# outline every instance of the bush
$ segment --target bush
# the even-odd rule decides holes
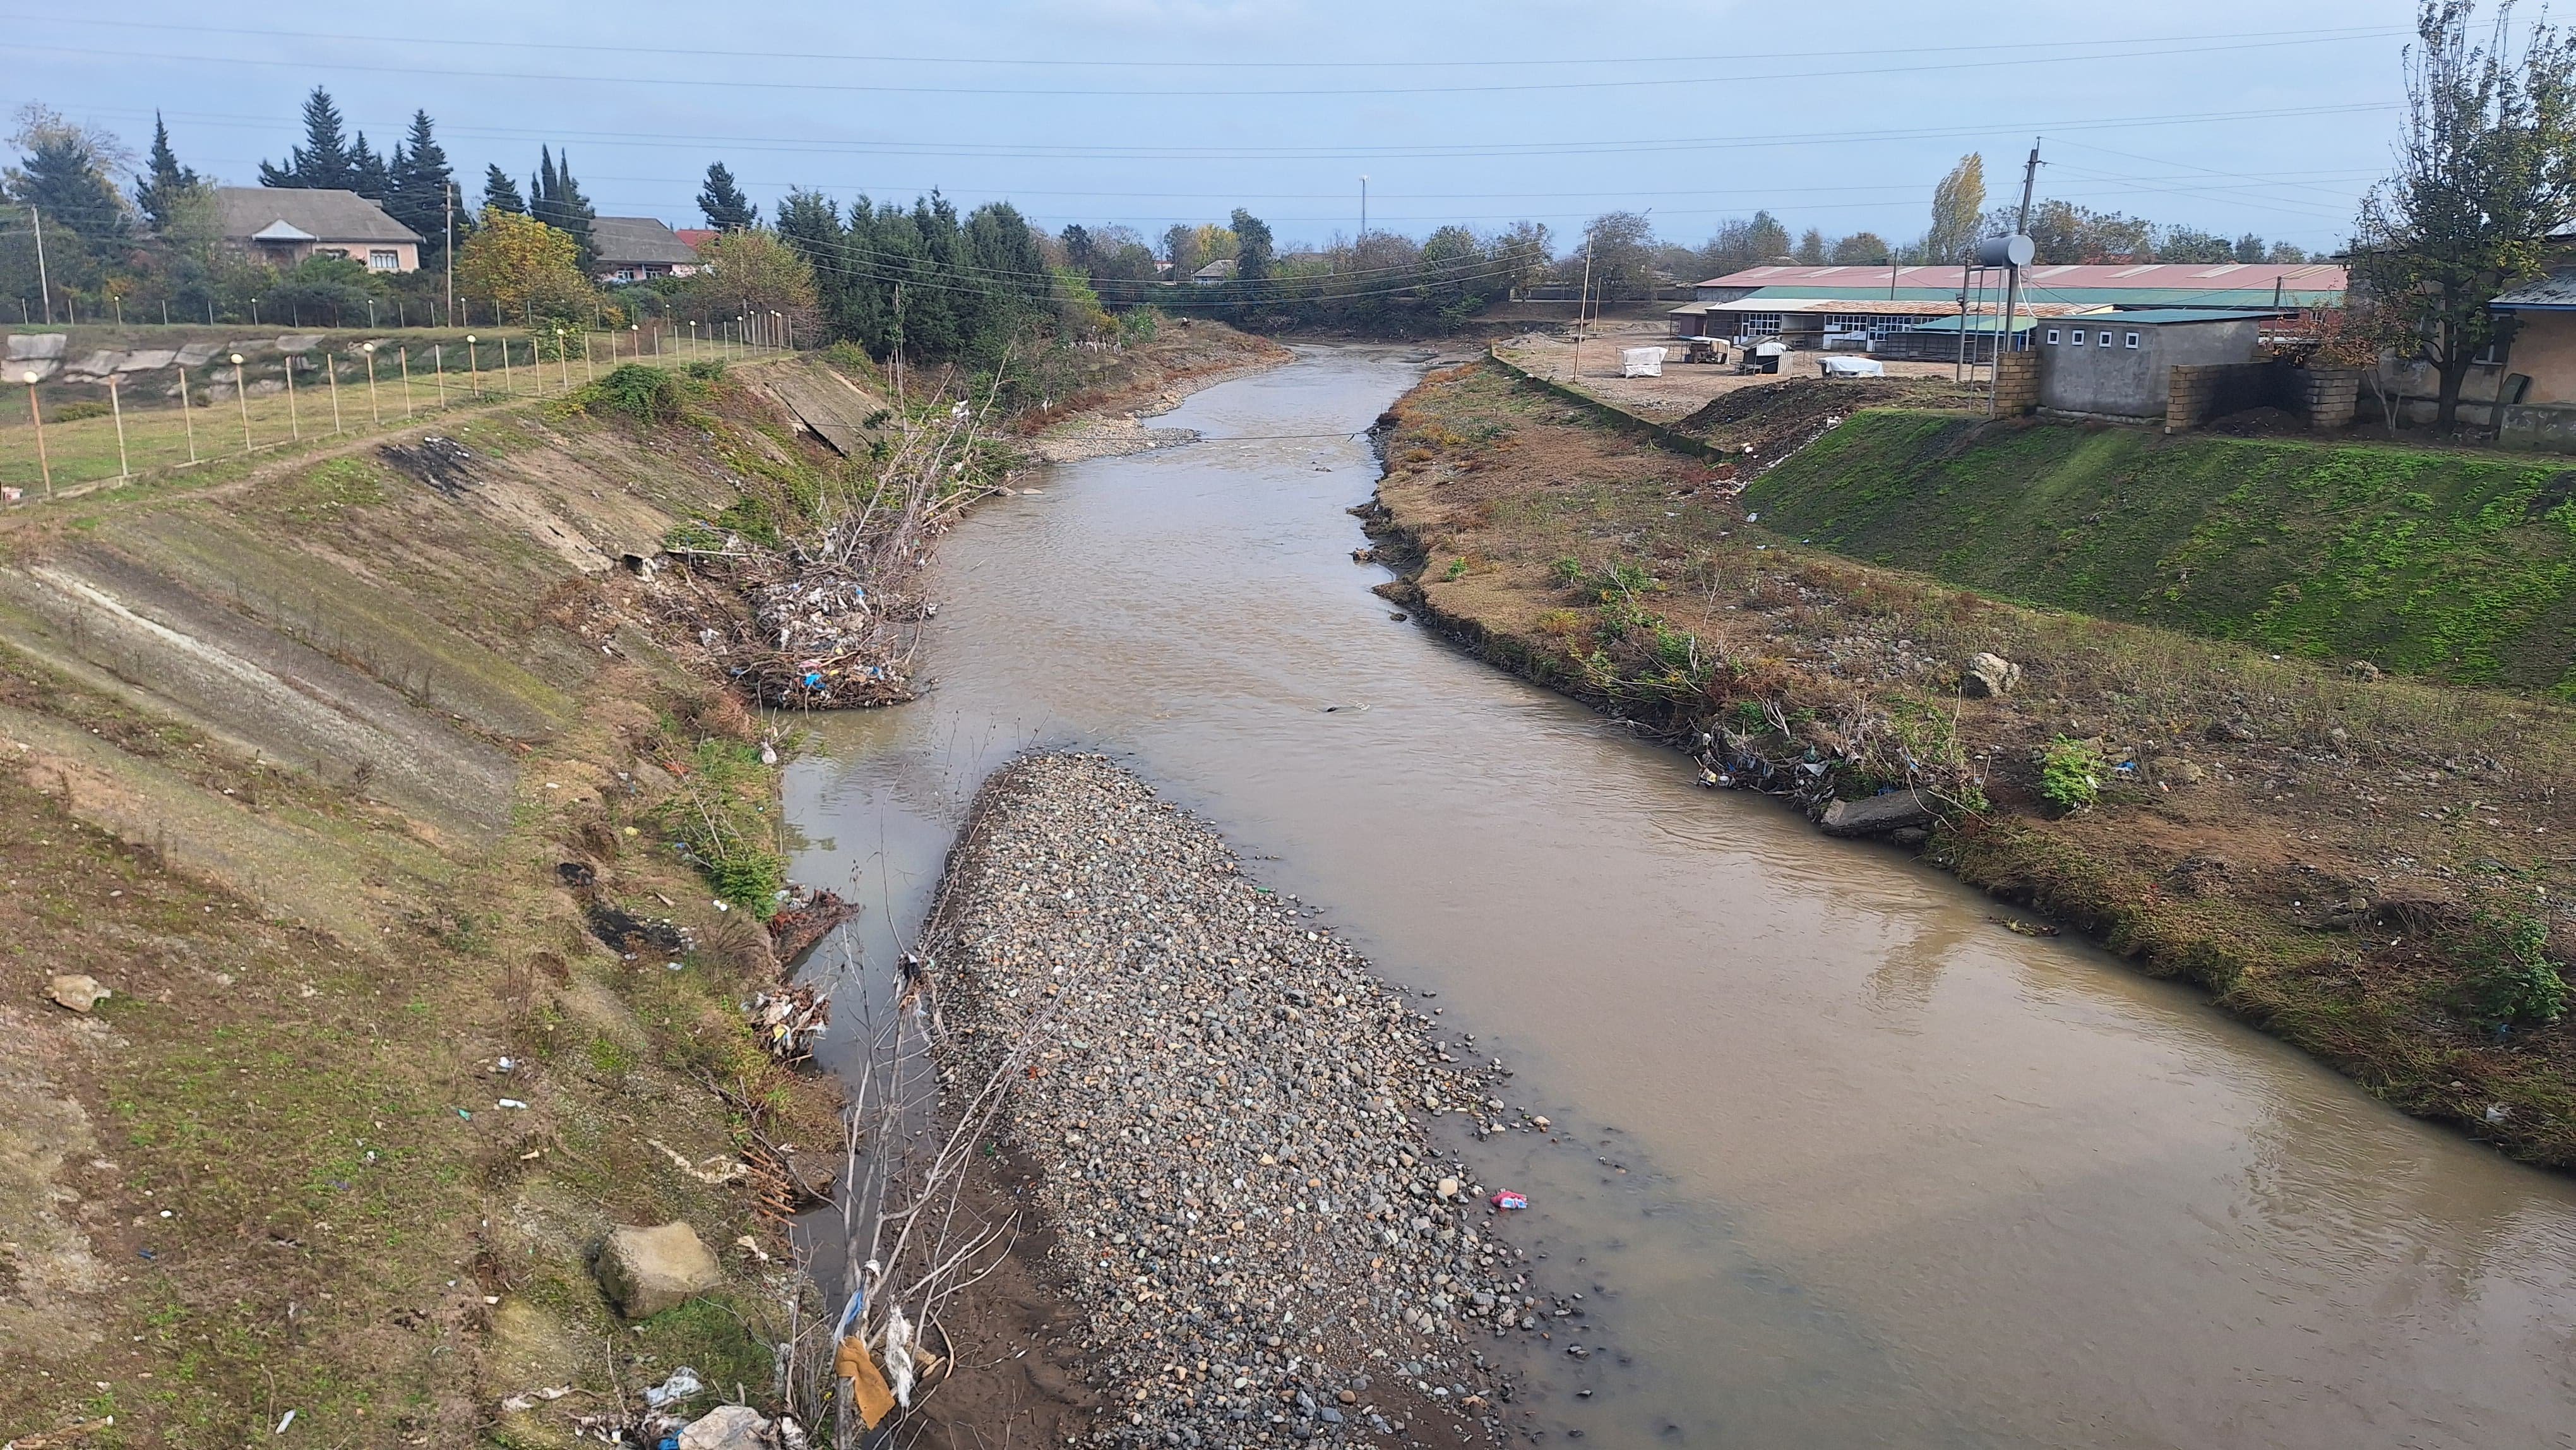
[[[756,747],[745,742],[711,738],[697,742],[683,789],[660,809],[659,823],[719,898],[764,920],[777,910],[776,894],[786,880],[786,859],[775,847],[776,830],[767,805],[774,795],[774,772],[761,765]]]
[[[719,359],[699,359],[685,363],[682,370],[686,377],[696,381],[713,382],[722,380],[726,372],[726,363]]]
[[[2543,955],[2546,933],[2543,923],[2529,916],[2480,912],[2474,921],[2473,936],[2462,953],[2470,967],[2467,985],[2475,1008],[2499,1023],[2551,1024],[2565,1015],[2570,991],[2558,968]]]
[[[2046,801],[2064,811],[2074,811],[2090,806],[2098,799],[2104,762],[2097,749],[2089,743],[2058,736],[2041,750],[2039,792]]]
[[[617,413],[646,422],[674,422],[681,416],[686,398],[678,379],[666,369],[630,363],[618,366],[589,389],[583,398],[585,409]]]
[[[50,421],[61,423],[76,422],[110,415],[112,411],[111,403],[94,400],[82,400],[60,405],[51,411]]]

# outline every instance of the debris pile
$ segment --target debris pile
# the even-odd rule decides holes
[[[810,1061],[813,1045],[826,1033],[830,1015],[830,1001],[811,986],[800,985],[761,992],[754,997],[746,1010],[766,1050],[781,1063],[795,1064]]]
[[[855,918],[861,909],[832,892],[793,884],[779,896],[780,905],[767,924],[776,956],[782,967],[791,967],[837,926]]]

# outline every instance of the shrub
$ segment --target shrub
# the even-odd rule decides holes
[[[51,411],[51,422],[66,423],[109,416],[113,408],[108,402],[95,400],[82,400],[60,405]]]
[[[2463,954],[2470,968],[2466,984],[2475,1008],[2496,1021],[2544,1025],[2556,1022],[2567,1013],[2569,989],[2558,968],[2543,955],[2546,932],[2541,922],[2527,915],[2506,915],[2482,911],[2475,919],[2472,936]]]
[[[705,382],[721,381],[726,373],[726,362],[719,359],[699,359],[684,363],[682,371],[689,379]]]
[[[2047,801],[2065,812],[2089,807],[2098,799],[2104,762],[2097,749],[2088,742],[2057,736],[2041,749],[2039,794]]]
[[[719,898],[764,920],[777,910],[776,893],[785,883],[786,861],[775,845],[775,825],[766,805],[772,794],[773,772],[760,764],[757,748],[746,742],[711,738],[699,741],[693,752],[684,788],[662,806],[658,821],[689,863],[698,869]]]
[[[615,412],[645,422],[672,422],[681,416],[685,399],[679,380],[666,369],[628,362],[617,367],[591,387],[584,398],[584,407],[593,412]]]

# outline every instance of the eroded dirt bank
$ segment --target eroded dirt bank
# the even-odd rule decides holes
[[[781,971],[753,875],[696,869],[730,839],[753,867],[779,845],[766,731],[709,674],[660,601],[688,582],[649,566],[675,528],[787,509],[860,464],[788,405],[773,381],[806,398],[854,387],[805,358],[695,380],[678,421],[630,419],[591,395],[470,412],[321,457],[282,458],[202,479],[180,473],[13,516],[0,546],[0,786],[11,990],[0,1012],[0,1434],[106,1445],[226,1445],[291,1431],[334,1444],[568,1443],[581,1422],[630,1423],[637,1389],[690,1364],[706,1386],[678,1408],[787,1399],[778,1353],[803,1289],[785,1267],[784,1212],[838,1155],[832,1086],[764,1053],[740,1003]],[[629,1327],[602,1298],[589,1262],[609,1225],[687,1221],[718,1260],[713,1290]],[[58,1004],[56,976],[87,976],[110,994],[81,1011]],[[1121,360],[1135,380],[1155,376],[1151,355]]]
[[[1386,472],[1369,523],[1408,578],[1390,591],[1483,656],[1651,729],[1702,759],[1711,783],[1775,791],[1842,833],[1890,836],[2004,898],[2052,912],[2153,972],[2196,980],[2224,1006],[2334,1064],[2388,1100],[2555,1167],[2576,1165],[2576,1044],[2557,970],[2576,953],[2576,876],[2563,843],[2576,824],[2568,711],[2525,696],[2426,687],[2132,627],[2005,605],[1911,575],[1834,558],[1767,532],[1735,502],[1734,470],[1652,449],[1485,364],[1434,375],[1385,419]]]

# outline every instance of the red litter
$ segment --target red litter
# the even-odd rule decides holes
[[[1492,1195],[1491,1202],[1495,1209],[1505,1211],[1526,1209],[1528,1205],[1527,1197],[1520,1193],[1506,1190],[1497,1192]]]

